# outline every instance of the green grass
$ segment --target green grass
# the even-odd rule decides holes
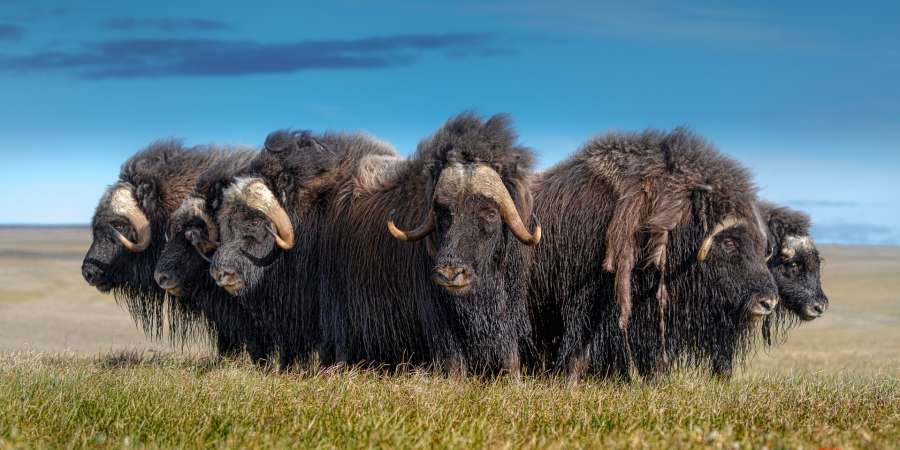
[[[598,448],[621,447],[644,448],[798,448],[891,448],[900,444],[900,380],[894,375],[807,374],[794,376],[745,375],[727,384],[693,374],[677,375],[653,384],[589,381],[571,389],[560,379],[535,379],[482,381],[445,378],[419,373],[386,376],[373,371],[352,370],[299,374],[268,373],[242,361],[221,361],[172,355],[152,356],[125,353],[99,358],[21,354],[0,356],[0,447],[164,447],[435,448]]]

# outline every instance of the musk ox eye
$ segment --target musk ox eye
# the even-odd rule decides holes
[[[499,221],[499,217],[498,212],[492,209],[486,209],[481,212],[481,217],[485,220],[489,222],[497,222]]]
[[[738,249],[738,245],[736,240],[731,238],[724,238],[721,244],[722,246],[727,252],[732,253],[736,252]]]

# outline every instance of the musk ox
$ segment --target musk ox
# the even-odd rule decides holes
[[[202,316],[203,322],[220,355],[234,355],[246,349],[254,361],[263,361],[273,349],[268,342],[269,336],[256,322],[245,306],[230,297],[209,275],[209,261],[218,244],[218,227],[214,219],[224,186],[232,181],[234,176],[249,165],[256,152],[247,150],[239,150],[224,156],[211,165],[199,178],[192,192],[172,215],[169,221],[166,234],[166,242],[155,269],[154,277],[158,285],[172,297],[172,301],[188,305]]]
[[[209,147],[186,148],[178,141],[158,141],[128,159],[122,166],[118,181],[107,189],[100,201],[92,220],[93,241],[83,260],[82,273],[85,280],[102,292],[112,291],[117,301],[124,303],[134,319],[147,335],[155,338],[161,336],[167,313],[172,338],[184,337],[192,331],[197,318],[196,312],[178,305],[165,306],[165,291],[154,282],[153,271],[164,244],[165,227],[169,218],[190,192],[200,174],[212,163],[224,154],[225,150]]]
[[[347,200],[335,211],[339,214],[355,215],[367,232],[353,236],[357,240],[370,232],[365,217],[376,217],[395,208],[396,216],[387,223],[391,235],[401,241],[420,241],[404,244],[386,242],[371,229],[373,252],[366,264],[375,264],[375,249],[384,249],[398,258],[407,258],[409,266],[385,267],[387,273],[371,272],[373,279],[364,280],[350,271],[350,281],[371,286],[371,292],[377,292],[379,281],[406,275],[406,286],[421,286],[416,298],[434,362],[448,371],[490,373],[502,371],[517,373],[523,356],[532,353],[524,279],[533,247],[541,241],[541,227],[533,220],[530,184],[533,156],[531,151],[519,145],[506,115],[498,115],[484,121],[469,112],[451,119],[432,136],[421,143],[415,155],[404,168],[409,172],[395,171],[394,183],[388,182],[365,203],[357,207]],[[407,181],[424,169],[424,186]],[[440,289],[423,287],[429,277]],[[396,223],[416,226],[410,231],[403,231]],[[368,295],[364,289],[355,295]]]
[[[759,208],[768,229],[770,242],[770,254],[768,265],[778,287],[780,302],[774,314],[767,318],[762,329],[764,339],[771,344],[771,334],[777,331],[782,332],[799,321],[809,321],[818,318],[828,309],[829,301],[821,286],[821,269],[822,259],[810,235],[810,217],[804,213],[768,202],[760,202]]]
[[[518,370],[520,353],[530,340],[523,283],[510,281],[525,271],[524,247],[517,239],[530,245],[540,240],[540,231],[530,233],[522,217],[529,218],[530,199],[527,181],[532,157],[528,151],[517,146],[504,116],[484,121],[469,113],[454,118],[421,145],[411,159],[401,159],[391,147],[365,136],[340,134],[276,133],[268,137],[265,154],[269,161],[258,168],[255,175],[239,178],[230,188],[219,217],[222,240],[211,271],[220,284],[238,293],[254,286],[266,276],[266,265],[284,260],[297,250],[283,245],[302,237],[319,246],[295,252],[318,256],[316,263],[293,264],[294,272],[318,281],[319,353],[324,363],[433,364],[439,369],[456,372]],[[304,299],[303,317],[315,307]],[[412,231],[402,231],[404,225],[416,225]]]
[[[324,207],[320,199],[330,187],[326,170],[332,158],[332,152],[323,146],[317,138],[308,133],[284,133],[270,134],[265,146],[247,168],[231,180],[224,190],[214,218],[218,226],[220,243],[212,259],[209,272],[218,285],[237,298],[269,333],[269,340],[279,352],[282,366],[308,362],[316,354],[321,337],[319,326],[319,283],[321,268],[319,253],[319,234],[324,222]],[[375,142],[357,135],[355,142],[360,145],[371,145]]]
[[[632,364],[641,374],[650,376],[675,364],[711,366],[714,373],[727,376],[735,360],[745,352],[753,324],[751,319],[768,315],[777,304],[776,285],[765,264],[766,236],[756,204],[756,191],[746,170],[697,136],[680,129],[670,133],[655,131],[631,134],[609,134],[591,140],[575,154],[538,176],[533,189],[536,215],[541,218],[546,234],[545,242],[536,248],[529,284],[532,321],[543,367],[567,372],[573,381],[586,372],[596,375],[628,378]]]

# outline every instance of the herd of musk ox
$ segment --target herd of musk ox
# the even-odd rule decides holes
[[[820,256],[810,237],[810,221],[806,214],[760,200],[747,169],[686,129],[605,134],[590,140],[571,156],[545,171],[535,172],[533,151],[519,144],[506,115],[484,119],[470,112],[454,117],[421,143],[411,157],[402,157],[391,145],[362,133],[280,131],[269,134],[262,149],[213,146],[186,148],[178,141],[158,141],[130,158],[100,201],[92,221],[93,242],[81,267],[86,282],[103,292],[112,292],[148,336],[171,338],[175,344],[208,339],[222,356],[247,352],[255,362],[289,368],[363,364],[385,368],[417,367],[449,374],[559,373],[574,381],[587,377],[625,379],[658,377],[681,367],[698,368],[725,379],[756,347],[782,341],[790,326],[819,317],[829,305],[820,283]]]

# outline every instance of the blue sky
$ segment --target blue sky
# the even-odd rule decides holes
[[[364,130],[390,141],[406,154],[451,115],[471,108],[486,115],[504,111],[512,114],[523,142],[536,150],[542,168],[560,160],[592,136],[606,131],[689,126],[753,169],[763,196],[811,212],[819,242],[900,243],[900,82],[900,2],[728,2],[682,1],[570,2],[513,1],[452,3],[335,1],[310,4],[299,2],[153,2],[4,0],[0,10],[0,223],[87,223],[102,190],[114,180],[122,160],[154,139],[176,136],[191,144],[214,142],[259,145],[268,132],[280,128]]]

